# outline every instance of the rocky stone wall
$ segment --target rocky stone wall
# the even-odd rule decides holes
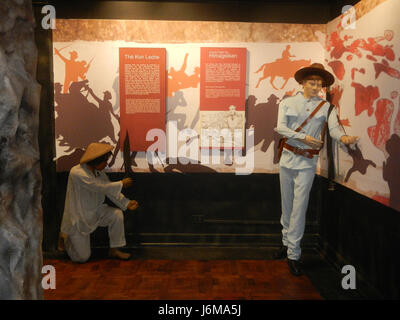
[[[36,81],[37,51],[34,39],[34,30],[35,24],[31,0],[0,0],[0,7],[0,299],[41,299],[43,295],[41,286],[42,250],[42,218],[41,195],[41,178],[39,158],[38,132],[39,124],[40,86]]]

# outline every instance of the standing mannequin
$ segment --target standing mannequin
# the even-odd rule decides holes
[[[338,121],[336,110],[332,110],[328,119],[329,102],[323,100],[318,95],[322,87],[330,86],[334,81],[333,75],[324,69],[323,64],[315,63],[309,67],[303,68],[295,72],[295,78],[303,87],[304,93],[300,92],[294,96],[287,98],[280,102],[276,131],[287,139],[282,151],[280,162],[280,180],[282,211],[281,219],[282,229],[282,246],[275,258],[282,258],[286,256],[291,273],[297,276],[302,274],[300,261],[301,253],[300,243],[304,233],[306,212],[308,205],[309,195],[315,174],[319,151],[322,147],[323,141],[321,134],[326,123],[332,138],[346,145],[355,143],[358,137],[346,136]],[[320,104],[319,109],[299,131],[301,125]]]

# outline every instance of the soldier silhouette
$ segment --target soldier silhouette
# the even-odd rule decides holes
[[[281,58],[280,58],[275,61],[286,62],[290,61],[291,56],[292,57],[296,57],[295,56],[290,54],[290,51],[291,45],[287,45],[285,49],[282,53],[282,54]]]
[[[100,141],[108,136],[114,143],[117,143],[114,132],[114,128],[111,120],[110,109],[112,110],[110,101],[111,95],[108,91],[104,92],[104,96],[103,101],[97,97],[94,99],[99,103],[99,107],[92,103],[87,99],[89,93],[94,94],[88,84],[88,80],[74,82],[70,85],[69,94],[63,95],[62,103],[57,105],[56,109],[58,116],[56,119],[56,135],[61,146],[67,146],[70,148],[66,152],[72,151],[76,148],[84,148],[92,141]],[[57,100],[59,95],[56,90],[55,96]],[[59,91],[60,87],[58,84],[55,89]]]
[[[91,88],[88,88],[88,92],[97,102],[99,106],[99,118],[101,117],[105,119],[98,119],[104,124],[104,128],[113,142],[113,143],[117,144],[117,141],[114,134],[114,129],[112,125],[111,116],[112,114],[116,120],[119,121],[119,117],[114,113],[111,102],[110,101],[112,97],[110,92],[108,91],[103,92],[103,100],[96,96]]]
[[[386,150],[389,154],[389,156],[385,162],[383,162],[383,169],[382,171],[384,180],[387,181],[390,191],[389,205],[393,208],[400,211],[400,171],[398,165],[400,161],[400,138],[397,134],[393,134],[386,143]]]
[[[185,73],[187,66],[188,52],[185,55],[184,61],[181,67],[178,71],[171,67],[168,76],[168,97],[172,97],[174,93],[182,89],[193,87],[191,88],[197,88],[200,81],[200,67],[195,67],[193,75],[189,76]]]
[[[261,149],[262,152],[266,152],[272,142],[275,142],[274,147],[274,156],[273,163],[275,164],[279,162],[277,155],[278,155],[278,144],[280,137],[274,130],[276,123],[276,119],[278,115],[279,99],[276,95],[273,94],[268,97],[268,101],[264,103],[260,103],[256,104],[257,99],[254,95],[250,95],[247,100],[247,119],[246,128],[254,127],[254,145],[257,145],[262,142]]]
[[[56,47],[55,50],[55,54],[58,55],[65,65],[65,74],[64,87],[63,94],[67,93],[72,82],[76,82],[80,79],[82,80],[86,80],[86,74],[90,66],[91,61],[87,66],[85,61],[77,61],[78,53],[74,50],[70,52],[70,59],[68,59],[59,52],[63,49],[58,50]]]
[[[352,174],[357,171],[361,173],[362,175],[366,175],[365,174],[369,165],[376,167],[376,165],[373,161],[369,160],[363,158],[362,152],[357,144],[355,144],[355,149],[353,149],[347,145],[345,146],[347,150],[349,155],[352,157],[353,161],[353,165],[349,170],[346,175],[344,182],[347,182]]]

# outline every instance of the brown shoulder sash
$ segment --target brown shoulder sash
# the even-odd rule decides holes
[[[300,132],[303,128],[308,122],[308,121],[312,119],[315,115],[321,108],[325,103],[327,101],[323,100],[313,111],[304,121],[295,131],[298,132]]]

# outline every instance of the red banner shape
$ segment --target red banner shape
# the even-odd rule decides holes
[[[126,132],[128,129],[130,140],[130,147],[131,151],[146,151],[155,141],[146,141],[146,136],[149,130],[154,129],[162,129],[165,133],[165,107],[166,85],[166,52],[165,48],[119,48],[120,97],[120,149],[122,150]]]
[[[206,48],[201,48],[200,75],[200,111],[228,111],[230,105],[236,106],[236,111],[245,111],[245,105],[246,66],[246,58],[247,48],[220,48],[208,47]]]

